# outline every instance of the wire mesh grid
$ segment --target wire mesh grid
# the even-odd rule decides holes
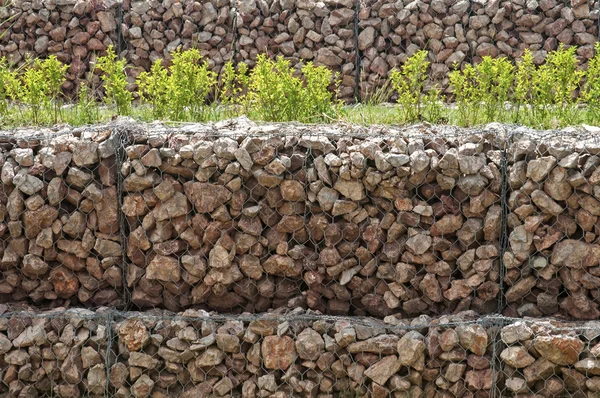
[[[597,319],[596,179],[600,146],[594,131],[535,132],[521,127],[491,125],[482,130],[466,130],[443,126],[386,127],[258,125],[241,118],[210,125],[191,124],[178,127],[121,123],[59,131],[15,132],[1,138],[4,219],[2,237],[2,302],[0,324],[3,370],[0,390],[10,396],[199,396],[414,396],[436,394],[459,396],[577,396],[596,393],[598,328]],[[49,312],[14,312],[18,302],[59,308]],[[72,306],[98,307],[107,305],[146,312],[121,312],[107,308],[63,310]],[[582,322],[537,320],[551,315]]]
[[[326,66],[337,74],[340,82],[339,95],[341,99],[350,101],[355,97],[356,55],[355,33],[356,1],[350,0],[326,2],[275,0],[245,1],[238,0],[236,12],[237,41],[236,61],[245,63],[250,67],[254,67],[258,54],[265,54],[270,57],[275,58],[280,56],[290,62],[291,66],[298,70],[309,61],[318,66]]]
[[[86,72],[90,71],[89,65],[95,63],[96,53],[104,51],[110,45],[117,45],[120,39],[117,29],[120,22],[117,18],[118,2],[102,2],[98,1],[86,2],[53,1],[43,2],[4,1],[0,7],[0,54],[6,56],[9,62],[19,65],[37,58],[44,58],[50,55],[55,55],[59,61],[70,65],[65,75],[66,80],[62,87],[66,95],[73,96],[77,90],[77,83],[86,79]],[[94,82],[97,86],[100,82],[97,77]]]
[[[235,27],[235,0],[216,0],[199,2],[187,0],[185,1],[126,1],[123,6],[123,24],[122,40],[125,45],[121,55],[131,63],[132,68],[128,68],[130,83],[135,84],[135,79],[140,73],[150,70],[150,66],[158,60],[163,60],[163,66],[168,67],[172,59],[172,52],[178,49],[187,50],[191,48],[198,49],[210,70],[218,74],[226,63],[234,59],[236,34]]]
[[[77,137],[69,132],[58,133],[50,132],[44,136],[30,136],[18,134],[2,141],[2,191],[1,206],[2,210],[0,280],[2,302],[14,302],[27,301],[41,307],[66,304],[87,306],[122,305],[123,276],[121,239],[119,227],[116,156],[111,131],[99,129]]]
[[[135,134],[129,137],[121,168],[123,197],[122,210],[126,225],[128,266],[126,282],[135,308],[165,308],[175,311],[191,307],[230,312],[262,312],[270,308],[304,306],[323,313],[336,315],[409,316],[475,310],[481,313],[497,313],[500,294],[501,154],[500,143],[495,134],[457,133],[442,140],[416,131],[411,135],[367,137],[348,128],[325,127],[327,132],[306,131],[306,126],[253,126],[243,134],[236,133],[242,126],[231,126],[231,133],[214,135],[206,129],[184,134]]]
[[[597,165],[599,143],[596,134],[559,133],[555,134],[520,134],[516,132],[511,139],[508,152],[507,182],[509,187],[507,224],[509,232],[508,249],[504,255],[507,307],[504,313],[511,316],[539,316],[559,313],[575,319],[597,319],[600,315],[597,303],[598,260],[597,247],[598,190]]]
[[[194,310],[177,313],[161,311],[138,313],[101,308],[96,311],[58,308],[47,312],[7,312],[0,315],[0,360],[3,365],[0,393],[10,396],[78,397],[83,396],[255,397],[268,396],[330,397],[447,396],[472,397],[507,396],[592,396],[597,393],[597,377],[600,372],[599,350],[600,326],[597,321],[583,322],[508,318],[499,316],[481,317],[471,311],[438,318],[422,317],[390,323],[371,318],[326,316],[299,309],[268,314],[229,316]]]

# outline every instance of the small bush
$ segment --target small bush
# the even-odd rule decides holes
[[[58,115],[60,107],[60,101],[61,87],[65,80],[65,75],[68,65],[62,64],[53,54],[45,60],[36,59],[31,67],[26,68],[23,74],[16,79],[9,71],[6,76],[8,84],[8,92],[13,99],[20,102],[25,106],[29,113],[33,124],[38,124],[42,122],[42,119],[50,121],[50,118],[44,117],[43,111],[46,111],[53,115],[52,119],[54,123],[58,123]]]
[[[107,105],[116,105],[118,115],[129,115],[131,112],[131,104],[133,97],[132,93],[127,88],[128,84],[125,72],[126,64],[126,60],[122,59],[118,61],[112,45],[107,50],[107,55],[98,58],[97,63],[97,68],[103,72],[101,78],[104,82],[104,100]]]
[[[455,64],[455,69],[449,73],[449,80],[452,87],[455,100],[457,107],[457,121],[460,126],[469,126],[476,123],[479,118],[480,100],[480,92],[476,87],[476,69],[468,63],[461,72]]]
[[[12,71],[5,57],[1,57],[0,60],[0,117],[4,118],[7,114],[9,105],[9,100],[13,91],[18,91],[17,71]]]
[[[476,98],[483,103],[484,115],[486,121],[498,120],[502,115],[507,101],[508,101],[513,83],[514,66],[505,57],[495,58],[484,56],[481,63],[475,66],[475,81],[477,93]]]
[[[406,123],[413,123],[424,119],[423,110],[424,105],[428,110],[438,109],[434,106],[438,101],[439,91],[434,88],[428,95],[424,95],[424,83],[427,78],[427,73],[430,63],[426,59],[429,52],[422,50],[416,53],[412,56],[402,65],[401,70],[393,70],[390,76],[393,87],[398,94],[398,103],[402,121]]]
[[[289,121],[314,122],[328,121],[337,115],[340,103],[334,100],[335,94],[328,90],[332,76],[332,72],[323,66],[315,67],[310,61],[302,69],[305,82],[295,76],[289,62],[282,57],[278,57],[276,61],[270,60],[266,55],[262,54],[258,56],[256,65],[250,75],[247,94],[243,98],[244,105],[251,115],[259,120],[284,122]],[[340,85],[337,80],[335,86]]]
[[[533,78],[536,73],[536,67],[533,60],[533,56],[530,50],[526,49],[523,55],[522,60],[517,63],[513,93],[513,100],[515,108],[515,114],[514,121],[517,123],[524,120],[531,114],[531,108],[533,105]]]
[[[152,105],[152,114],[155,119],[164,119],[169,113],[170,100],[169,97],[169,78],[167,69],[163,67],[161,59],[158,59],[152,64],[150,72],[144,72],[139,75],[137,79],[137,83],[141,99],[146,102]]]
[[[578,69],[578,61],[575,55],[576,47],[571,47],[567,49],[561,44],[558,49],[549,53],[544,64],[539,67],[533,77],[533,116],[530,123],[537,127],[556,127],[574,123],[577,115],[577,104],[579,100],[573,93],[580,87],[583,72]]]
[[[585,73],[585,83],[582,89],[582,98],[587,106],[587,110],[586,121],[591,124],[596,124],[600,123],[600,43],[596,43],[595,48],[595,56],[589,61],[588,68]]]
[[[209,70],[207,61],[199,64],[201,57],[200,52],[196,49],[190,49],[185,51],[177,50],[172,53],[172,63],[168,70],[163,67],[161,61],[157,60],[153,65],[149,73],[142,73],[137,80],[142,98],[153,106],[153,117],[181,121],[204,121],[208,119],[209,108],[206,104],[208,95],[212,92],[216,84],[216,73]]]

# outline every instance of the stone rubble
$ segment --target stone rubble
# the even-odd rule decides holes
[[[94,307],[108,305],[119,306],[123,304],[123,252],[119,226],[116,155],[110,132],[100,130],[77,137],[70,133],[60,133],[42,139],[23,138],[1,146],[0,159],[2,191],[0,201],[0,234],[2,241],[0,247],[0,302],[17,302],[25,300],[42,307],[67,304]]]
[[[357,88],[364,99],[387,79],[390,71],[420,49],[430,50],[431,76],[425,86],[435,83],[444,91],[449,88],[448,73],[455,64],[477,63],[484,56],[504,56],[516,61],[528,47],[538,64],[561,43],[578,46],[577,55],[584,65],[594,55],[594,44],[598,36],[598,1],[516,0],[471,1],[467,0],[324,0],[166,0],[134,1],[38,0],[15,2],[0,12],[0,19],[13,16],[7,34],[0,38],[0,56],[6,56],[13,62],[22,63],[28,53],[40,58],[54,53],[62,62],[70,64],[64,89],[67,93],[74,94],[80,81],[86,78],[91,63],[111,45],[122,46],[118,52],[128,61],[130,88],[134,88],[135,78],[157,59],[171,60],[170,52],[179,47],[186,49],[195,46],[205,55],[211,69],[218,73],[226,62],[233,59],[253,66],[259,53],[284,56],[296,67],[304,60],[327,66],[339,74],[341,99],[353,100]],[[360,67],[360,87],[356,87],[356,69]],[[95,85],[100,84],[99,76],[95,74],[91,77]]]
[[[302,305],[327,314],[385,316],[395,314],[412,317],[422,314],[440,314],[471,309],[483,314],[497,311],[499,289],[500,151],[494,138],[471,133],[449,139],[427,137],[354,138],[350,135],[327,138],[283,126],[279,135],[274,129],[270,135],[254,136],[262,127],[251,124],[249,137],[233,128],[231,135],[212,138],[203,134],[133,134],[121,169],[124,191],[122,207],[129,233],[127,248],[128,265],[126,285],[132,292],[132,302],[140,308],[162,307],[175,312],[190,307],[229,312],[263,312],[271,308]],[[145,167],[144,160],[151,153],[157,153],[157,162]]]
[[[506,297],[508,306],[504,312],[506,316],[521,317],[526,316],[539,317],[560,314],[570,319],[591,320],[600,317],[597,300],[600,280],[600,225],[597,220],[600,213],[600,191],[597,185],[600,181],[598,146],[593,139],[584,140],[572,132],[551,136],[526,135],[515,138],[509,146],[508,158],[508,251],[504,254]]]

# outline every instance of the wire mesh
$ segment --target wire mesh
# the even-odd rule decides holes
[[[598,350],[599,325],[597,321],[585,322],[562,322],[553,320],[537,321],[526,319],[522,320],[513,320],[502,328],[499,341],[499,360],[502,365],[497,394],[501,396],[535,395],[540,396],[592,396],[598,394],[597,381],[599,360],[597,360]]]
[[[175,311],[191,307],[230,312],[263,312],[270,308],[303,306],[333,315],[409,316],[449,313],[473,309],[481,313],[498,312],[501,206],[500,143],[494,133],[458,132],[440,139],[414,131],[391,130],[373,138],[342,127],[329,127],[326,135],[307,131],[301,126],[258,126],[239,119],[240,124],[227,126],[231,134],[217,133],[202,125],[183,131],[134,134],[130,137],[121,171],[123,182],[123,212],[129,236],[127,246],[127,285],[132,293],[132,304],[139,308],[165,308]]]
[[[0,361],[2,365],[0,392],[3,396],[18,397],[60,397],[107,396],[107,366],[111,360],[111,348],[110,323],[105,311],[94,312],[89,310],[59,308],[48,312],[31,312],[3,313],[0,317]]]
[[[352,126],[258,125],[241,118],[211,125],[192,124],[176,127],[122,123],[60,131],[17,131],[1,138],[4,221],[1,285],[5,304],[0,306],[0,393],[9,396],[438,396],[586,396],[597,393],[599,328],[596,299],[596,223],[593,218],[599,146],[593,128],[541,133],[524,128],[493,125],[476,131],[449,127],[361,128]],[[83,247],[85,233],[71,227],[78,211],[85,215],[85,227],[95,239],[83,268],[73,270],[68,246]],[[95,307],[109,304],[143,311],[64,309],[76,305]],[[51,229],[52,250],[36,251],[45,228]],[[58,307],[48,312],[21,311],[22,303]],[[71,283],[57,283],[56,270],[72,275]],[[48,227],[40,207],[57,214]],[[76,171],[87,172],[87,185],[77,184]],[[110,243],[122,243],[109,257],[103,251]],[[128,286],[110,285],[124,274]],[[52,186],[62,180],[66,194]],[[106,272],[97,275],[91,260]],[[582,321],[551,320],[549,315]],[[75,290],[64,296],[64,285]]]
[[[1,302],[29,302],[41,307],[78,305],[95,307],[105,305],[119,306],[123,305],[122,288],[122,251],[119,230],[118,195],[116,183],[115,148],[110,129],[89,129],[80,135],[68,131],[59,133],[48,131],[46,135],[35,136],[20,132],[3,141],[2,149],[1,200],[2,217],[0,275]]]
[[[322,65],[327,67],[337,74],[340,81],[339,95],[341,99],[352,100],[354,96],[356,60],[355,41],[355,24],[356,4],[354,0],[323,2],[305,1],[271,0],[250,1],[237,0],[237,61],[246,63],[253,68],[259,53],[275,58],[281,56],[290,62],[291,66],[299,70],[307,62],[312,62],[317,66]]]
[[[20,65],[37,58],[45,58],[50,55],[55,55],[59,61],[69,65],[66,75],[66,80],[62,87],[65,94],[71,96],[75,94],[80,81],[86,81],[86,73],[90,70],[89,65],[94,63],[97,52],[101,52],[111,45],[116,45],[119,40],[117,29],[120,22],[117,18],[117,2],[49,1],[4,1],[0,7],[0,56],[6,56],[9,62]],[[100,81],[96,77],[94,84],[98,85]]]
[[[141,72],[149,70],[151,65],[158,60],[163,60],[163,66],[169,66],[173,51],[177,49],[186,50],[192,48],[198,49],[212,72],[220,73],[223,66],[234,58],[235,44],[235,30],[234,1],[226,0],[215,0],[199,2],[191,0],[179,1],[168,0],[163,2],[141,1],[125,2],[123,22],[125,28],[122,34],[126,49],[120,54],[134,66],[128,69],[131,84],[135,83],[135,79]]]
[[[423,49],[429,51],[428,60],[431,64],[428,78],[425,83],[425,90],[431,89],[435,83],[442,92],[450,87],[447,75],[456,63],[460,66],[473,60],[474,45],[472,36],[476,32],[471,32],[469,27],[474,8],[470,0],[451,1],[435,0],[430,2],[416,1],[407,1],[393,2],[378,0],[362,0],[360,3],[358,45],[360,56],[361,80],[360,78],[361,98],[365,101],[374,99],[387,101],[396,94],[386,86],[391,71],[405,63],[408,58]],[[474,28],[491,25],[489,18],[476,23]],[[488,34],[487,30],[478,33],[482,38]],[[499,2],[491,2],[497,6]],[[378,90],[384,91],[378,95]]]
[[[504,256],[507,307],[503,314],[511,316],[546,316],[558,314],[573,319],[597,319],[600,315],[597,302],[598,273],[597,236],[598,232],[597,167],[598,140],[595,135],[572,132],[539,134],[514,132],[509,146],[507,178],[509,190],[507,198],[508,212],[509,247]]]

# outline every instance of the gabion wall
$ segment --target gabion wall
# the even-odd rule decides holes
[[[461,65],[478,61],[486,55],[518,59],[526,48],[532,50],[536,63],[541,63],[548,52],[558,48],[559,43],[578,46],[578,56],[584,65],[592,56],[598,36],[598,0],[490,0],[331,0],[327,1],[301,0],[151,0],[147,1],[77,0],[12,0],[0,13],[1,29],[8,32],[0,38],[0,54],[19,64],[28,56],[43,57],[54,54],[62,61],[70,64],[64,91],[74,94],[80,80],[90,78],[96,85],[100,84],[99,76],[86,76],[97,57],[112,44],[128,62],[131,82],[157,59],[170,60],[170,52],[180,46],[186,49],[194,46],[200,49],[214,71],[219,72],[226,61],[245,62],[253,67],[257,54],[266,53],[270,56],[284,56],[295,65],[306,60],[327,66],[340,74],[341,83],[340,94],[343,99],[365,98],[386,80],[390,71],[420,49],[430,50],[431,82],[436,82],[443,90],[448,88],[447,74],[455,63]]]
[[[594,132],[581,129],[541,132],[495,124],[471,130],[442,126],[382,127],[366,128],[344,125],[259,125],[242,118],[208,125],[192,124],[175,128],[123,120],[105,125],[62,130],[14,131],[0,136],[1,179],[0,210],[0,364],[0,394],[11,396],[291,396],[511,396],[515,395],[568,396],[597,393],[594,375],[600,375],[598,305],[600,254],[598,240],[600,143]]]

